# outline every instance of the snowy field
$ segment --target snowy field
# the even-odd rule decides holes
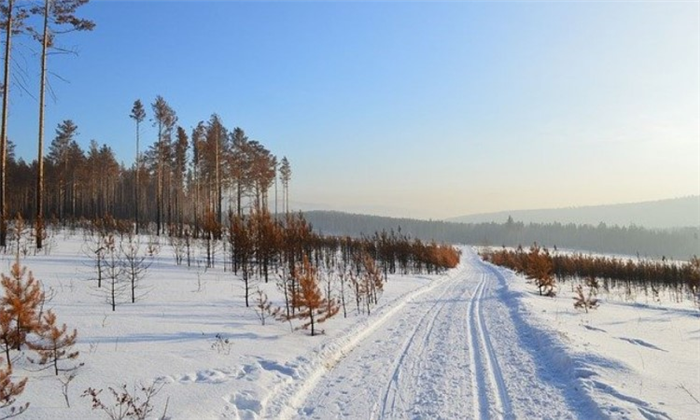
[[[55,235],[49,254],[29,255],[21,260],[41,281],[60,322],[78,330],[79,369],[68,389],[70,408],[66,405],[59,378],[19,358],[15,363],[15,378],[30,377],[26,390],[17,401],[31,403],[23,419],[105,419],[81,394],[89,387],[106,390],[101,394],[105,403],[111,403],[106,387],[163,384],[154,401],[154,419],[166,406],[169,419],[345,418],[352,419],[389,418],[433,419],[474,418],[570,418],[691,419],[700,414],[700,316],[692,301],[679,304],[649,301],[641,295],[636,303],[603,298],[601,307],[588,313],[573,309],[571,286],[565,285],[556,299],[537,296],[535,287],[509,271],[484,264],[471,249],[465,248],[461,265],[442,276],[390,276],[379,304],[368,317],[350,312],[345,320],[341,314],[319,326],[325,334],[312,338],[306,331],[290,331],[290,324],[269,320],[264,327],[253,309],[244,307],[242,282],[219,263],[214,267],[176,265],[172,250],[164,240],[141,286],[149,293],[132,305],[124,295],[114,313],[94,280],[93,260],[85,255],[82,235]],[[277,306],[282,304],[273,279],[268,283],[257,282]],[[4,254],[0,268],[7,275],[14,257]]]

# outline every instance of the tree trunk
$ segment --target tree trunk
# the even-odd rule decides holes
[[[157,168],[156,203],[156,210],[157,236],[160,236],[161,231],[162,215],[162,199],[163,183],[162,174],[163,170],[162,153],[162,125],[159,121],[158,136],[158,157]]]
[[[0,132],[0,247],[6,247],[7,229],[6,179],[7,171],[7,123],[9,86],[11,42],[12,33],[14,0],[8,0],[7,11],[6,43],[5,47],[4,74],[3,88],[2,93],[3,97],[2,120]]]
[[[140,169],[139,146],[139,122],[137,119],[136,126],[136,154],[135,177],[135,193],[134,191],[135,199],[134,208],[135,230],[136,235],[140,234],[139,233],[139,202],[140,188],[139,177]]]
[[[43,159],[44,114],[45,106],[45,97],[46,77],[47,57],[49,36],[48,29],[50,4],[50,0],[45,0],[42,47],[40,93],[40,97],[38,147],[38,155],[37,159],[38,165],[37,177],[36,206],[36,218],[35,222],[36,238],[36,249],[42,249],[43,243],[42,237],[43,235],[43,191],[44,183],[43,174],[44,170]]]

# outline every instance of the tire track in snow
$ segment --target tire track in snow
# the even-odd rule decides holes
[[[382,309],[365,322],[358,323],[349,331],[349,336],[341,337],[334,343],[326,347],[325,350],[316,355],[315,360],[301,363],[307,366],[299,371],[301,378],[289,383],[283,384],[277,389],[272,390],[263,403],[261,418],[269,418],[290,419],[303,413],[297,412],[310,394],[336,365],[358,346],[368,337],[386,324],[391,319],[399,315],[408,304],[416,302],[417,298],[441,287],[449,288],[446,284],[452,282],[457,278],[462,278],[467,266],[461,263],[458,268],[422,287],[406,294]]]
[[[475,418],[490,418],[494,417],[507,418],[514,418],[509,397],[507,393],[503,376],[490,339],[488,329],[484,320],[481,303],[485,297],[485,291],[492,280],[488,274],[479,271],[481,278],[469,302],[469,310],[468,339],[470,346],[470,359],[471,364],[474,411]]]
[[[378,419],[395,418],[397,414],[404,414],[398,416],[404,418],[406,407],[402,405],[397,407],[397,401],[401,404],[405,403],[399,384],[399,380],[407,358],[415,347],[420,352],[416,358],[420,361],[428,348],[427,344],[434,328],[436,319],[438,319],[449,303],[444,298],[452,293],[458,284],[455,280],[452,285],[446,287],[434,304],[422,315],[411,335],[406,341],[400,352],[400,356],[393,368],[390,380],[385,387],[381,401],[381,410],[378,414]],[[419,333],[421,333],[422,340],[417,344],[417,340]],[[397,408],[403,411],[397,413]],[[421,328],[425,324],[425,328]],[[372,418],[376,417],[372,414]]]

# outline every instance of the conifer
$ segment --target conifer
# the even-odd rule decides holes
[[[50,309],[43,317],[42,324],[38,332],[39,338],[39,342],[28,343],[28,347],[39,355],[40,359],[30,361],[43,365],[53,365],[55,375],[59,375],[59,371],[70,371],[75,369],[81,365],[60,369],[59,362],[65,360],[75,360],[78,356],[80,352],[71,350],[77,339],[77,330],[73,329],[73,331],[69,333],[65,323],[58,327],[56,316]]]
[[[4,311],[11,319],[11,344],[16,350],[20,350],[22,345],[26,343],[27,334],[37,329],[40,324],[40,312],[41,306],[45,299],[45,295],[42,291],[39,283],[34,277],[31,271],[27,273],[26,267],[21,267],[18,259],[11,268],[10,277],[2,274],[0,284],[3,290],[4,294],[0,301],[0,312]],[[23,278],[27,275],[26,282]]]
[[[25,403],[24,405],[17,407],[13,407],[17,397],[23,392],[27,382],[27,378],[23,379],[16,383],[12,379],[12,370],[10,366],[6,369],[0,369],[0,409],[5,409],[9,406],[9,412],[3,418],[8,418],[20,415],[28,408],[29,403]],[[1,416],[5,413],[0,413]]]
[[[334,300],[328,301],[321,293],[318,283],[318,278],[316,269],[311,264],[305,255],[302,266],[299,270],[298,288],[295,292],[294,297],[294,301],[299,309],[293,317],[306,321],[297,329],[306,329],[310,327],[312,337],[316,334],[316,325],[325,321],[329,318],[337,314],[340,308]]]

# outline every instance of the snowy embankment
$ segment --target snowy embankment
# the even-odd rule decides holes
[[[15,377],[31,377],[20,402],[32,402],[25,417],[35,419],[104,418],[80,394],[86,389],[164,383],[154,402],[156,415],[166,406],[172,419],[336,418],[344,415],[350,418],[693,418],[700,408],[695,398],[700,396],[700,319],[690,303],[684,308],[608,302],[588,314],[573,310],[570,289],[564,286],[558,298],[539,297],[523,278],[481,262],[468,248],[459,267],[442,276],[390,276],[379,304],[369,316],[355,314],[351,307],[345,320],[341,314],[319,326],[326,334],[311,338],[306,331],[291,332],[289,324],[271,321],[263,327],[253,309],[244,306],[242,282],[219,263],[213,268],[177,266],[168,246],[162,245],[141,286],[148,293],[135,303],[121,303],[113,313],[102,290],[96,288],[91,258],[84,254],[82,237],[56,235],[50,254],[25,257],[22,261],[42,282],[60,322],[78,330],[81,367],[68,389],[70,408],[66,406],[59,379],[47,371],[33,372],[36,368],[24,360],[16,360]],[[273,280],[257,284],[277,305],[282,301]],[[0,268],[6,274],[13,258],[3,255]]]
[[[535,286],[527,284],[525,279],[508,270],[492,267],[508,285],[508,292],[504,292],[503,299],[511,302],[511,314],[516,323],[521,325],[521,340],[536,351],[543,350],[538,362],[551,365],[560,372],[558,379],[584,390],[600,409],[600,417],[652,419],[692,419],[700,415],[700,317],[700,312],[692,301],[672,302],[671,296],[630,296],[619,290],[600,294],[600,307],[587,313],[573,308],[573,286],[570,282],[560,285],[557,298],[538,297]]]

